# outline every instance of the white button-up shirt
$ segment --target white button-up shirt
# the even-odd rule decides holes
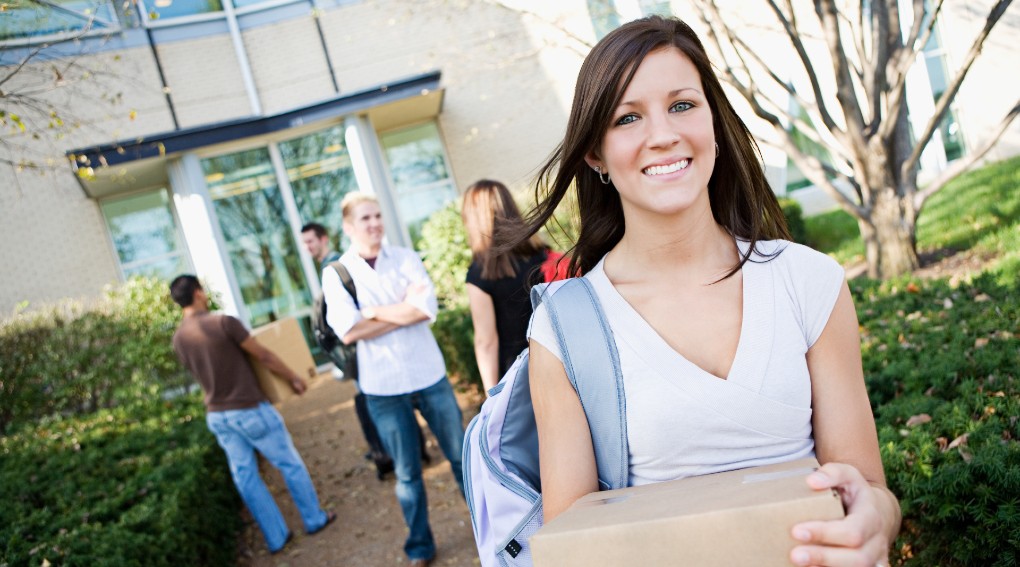
[[[406,394],[429,387],[445,376],[445,365],[440,349],[429,327],[436,317],[438,307],[434,287],[417,253],[407,248],[383,246],[373,268],[352,249],[343,255],[340,260],[350,273],[354,282],[360,308],[397,304],[404,301],[408,287],[415,283],[427,286],[426,292],[412,295],[407,301],[428,316],[428,320],[395,329],[377,337],[358,341],[357,347],[359,382],[360,389],[366,394],[383,396]],[[322,289],[327,309],[326,321],[337,335],[343,337],[362,317],[353,299],[344,288],[337,272],[332,269],[324,269],[322,277]]]

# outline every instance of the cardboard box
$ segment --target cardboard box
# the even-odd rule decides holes
[[[650,566],[681,565],[685,567],[790,567],[789,553],[796,544],[790,533],[792,526],[802,521],[839,519],[845,516],[839,496],[833,490],[813,491],[807,485],[804,478],[819,465],[814,458],[783,463],[587,495],[536,533],[530,540],[535,567]]]
[[[250,334],[258,339],[259,343],[276,354],[283,362],[310,384],[317,376],[316,365],[296,318],[288,317],[253,329]],[[253,358],[248,356],[261,388],[271,403],[278,405],[296,395],[288,382],[278,377]]]

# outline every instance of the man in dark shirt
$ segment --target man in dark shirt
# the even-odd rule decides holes
[[[195,275],[180,275],[170,285],[171,297],[183,308],[183,318],[173,337],[173,347],[182,363],[193,375],[203,389],[207,424],[226,454],[234,483],[263,533],[270,552],[274,553],[283,548],[292,536],[279,509],[259,474],[255,449],[281,472],[309,535],[318,532],[335,519],[337,514],[323,511],[306,467],[295,448],[281,416],[265,397],[245,353],[250,354],[279,378],[287,381],[296,393],[301,394],[306,390],[306,383],[273,353],[258,342],[238,319],[227,315],[209,313],[208,298]]]

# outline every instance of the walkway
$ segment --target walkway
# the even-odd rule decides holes
[[[287,401],[280,408],[297,447],[307,464],[325,509],[338,512],[339,519],[319,534],[308,536],[303,533],[300,519],[278,472],[263,461],[263,475],[296,537],[278,555],[270,555],[258,529],[245,510],[245,529],[240,542],[238,567],[369,567],[407,564],[402,548],[406,532],[395,497],[392,474],[384,482],[376,479],[374,466],[363,458],[366,447],[355,416],[352,384],[337,382],[327,376],[315,381],[305,396]],[[439,547],[434,566],[469,567],[479,566],[467,508],[438,445],[429,432],[428,451],[433,460],[424,473],[429,502],[430,522]],[[464,394],[459,396],[466,420],[475,414],[480,401]]]

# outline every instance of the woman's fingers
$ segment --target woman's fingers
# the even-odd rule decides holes
[[[842,520],[806,522],[794,526],[791,533],[796,540],[803,543],[792,550],[791,559],[796,565],[838,567],[871,567],[888,565],[888,541],[882,530],[882,519],[875,496],[870,485],[853,466],[830,463],[808,476],[807,483],[815,490],[836,489],[839,493],[848,514]]]

